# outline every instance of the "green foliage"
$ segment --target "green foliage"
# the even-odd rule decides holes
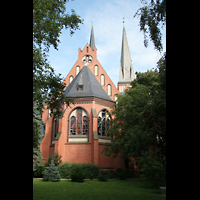
[[[80,16],[76,15],[75,11],[71,9],[71,15],[65,13],[66,9],[66,0],[61,0],[57,1],[53,0],[34,0],[33,3],[33,42],[39,45],[41,49],[41,45],[42,43],[45,48],[45,52],[49,50],[50,45],[53,45],[56,50],[59,42],[60,42],[59,37],[63,28],[67,29],[69,28],[71,36],[79,27],[79,24],[83,22],[84,21],[80,19]]]
[[[62,163],[61,157],[63,156],[59,155],[58,156],[58,152],[54,153],[53,153],[49,156],[48,160],[48,164],[52,163],[51,162],[51,159],[52,161],[53,159],[55,166],[57,166]]]
[[[51,163],[46,169],[43,176],[43,181],[47,181],[52,180],[50,181],[55,182],[60,181],[60,174],[58,170],[57,169],[57,168],[54,163]]]
[[[112,142],[110,146],[106,146],[103,151],[106,155],[110,155],[112,152],[116,155],[121,151],[125,152],[125,159],[135,156],[143,150],[147,150],[151,142],[151,138],[147,137],[148,131],[146,128],[143,113],[145,107],[150,100],[150,96],[149,94],[151,90],[148,86],[141,84],[136,83],[135,88],[131,88],[125,91],[125,95],[123,96],[119,95],[115,109],[112,109],[112,114],[116,117],[112,121],[112,125],[108,131],[107,134],[112,137]]]
[[[83,173],[84,171],[85,177],[86,179],[90,179],[91,175],[91,173],[93,178],[97,178],[99,171],[99,169],[97,165],[90,163],[81,163],[80,166],[81,166]]]
[[[161,59],[157,62],[157,68],[159,69],[158,84],[155,88],[154,96],[153,94],[152,97],[151,103],[149,103],[144,111],[145,118],[147,119],[146,122],[147,127],[149,130],[149,134],[151,134],[156,140],[154,144],[159,150],[159,155],[162,159],[162,163],[165,167],[166,163],[166,52]]]
[[[141,174],[142,173],[141,177],[144,178],[149,181],[154,185],[157,186],[161,186],[166,180],[166,167],[162,165],[162,159],[156,155],[154,154],[151,158],[147,152],[145,152],[142,156],[138,158],[138,165],[140,169]]]
[[[165,26],[166,20],[166,0],[151,0],[148,5],[147,0],[141,0],[141,1],[144,5],[142,8],[138,9],[134,16],[134,17],[139,16],[140,16],[140,21],[139,23],[140,27],[140,31],[143,31],[144,35],[144,44],[146,48],[148,45],[147,33],[149,33],[149,36],[152,42],[154,43],[155,49],[161,52],[163,48],[161,40],[162,35],[159,26],[163,27],[164,24]]]
[[[161,161],[162,166],[166,167],[166,53],[164,55],[157,63],[157,67],[155,70],[151,70],[144,73],[137,73],[137,77],[131,84],[132,88],[126,90],[124,96],[118,95],[118,99],[116,104],[116,108],[111,110],[111,114],[115,116],[111,123],[107,134],[112,137],[112,143],[108,146],[106,146],[102,152],[106,155],[110,155],[112,152],[116,156],[120,152],[124,152],[124,160],[128,162],[131,157],[137,158],[142,156],[145,152],[149,156],[149,150],[152,145],[158,150],[157,154]],[[164,175],[158,171],[158,176]]]
[[[33,177],[36,178],[43,178],[43,175],[45,171],[48,166],[48,164],[46,161],[44,164],[40,166],[36,165],[35,170],[33,172]]]
[[[102,171],[101,169],[98,175],[98,181],[108,181],[108,175],[107,171],[102,169]]]
[[[115,179],[116,178],[116,174],[114,170],[111,169],[109,170],[107,176],[108,174],[108,179]]]
[[[71,175],[71,163],[66,162],[61,164],[58,166],[59,173],[60,171],[61,178],[66,179],[70,179]]]
[[[84,170],[83,172],[82,167],[82,166],[78,164],[72,164],[71,173],[71,181],[74,182],[83,182],[85,178]]]
[[[126,171],[121,168],[118,168],[116,171],[117,177],[121,180],[125,180],[126,178]]]
[[[73,182],[73,183],[69,180],[65,180],[55,183],[47,182],[36,179],[33,179],[33,200],[56,200],[54,199],[63,200],[77,200],[82,199],[93,200],[97,199],[106,200],[123,200],[121,199],[130,200],[163,200],[167,198],[159,194],[159,188],[153,187],[151,183],[149,183],[145,180],[137,179],[128,180],[124,181],[116,180],[110,180],[106,182],[102,182],[97,180],[89,181],[91,180],[86,180],[81,184],[77,182]]]
[[[97,178],[99,171],[99,170],[98,166],[91,163],[79,163],[81,164],[74,163],[70,163],[66,162],[61,164],[58,167],[58,169],[62,178],[66,179],[70,179],[71,177],[71,176],[73,169],[77,167],[78,166],[84,174],[84,176],[86,179],[90,179],[91,175],[91,173],[93,178]]]
[[[116,178],[118,178],[120,180],[126,180],[128,178],[134,178],[135,176],[135,171],[131,169],[125,169],[123,170],[122,168],[118,168],[117,170],[116,168]]]
[[[125,169],[126,177],[127,178],[135,178],[136,174],[135,176],[135,171],[132,169]]]
[[[58,49],[59,38],[61,31],[64,27],[67,29],[69,28],[71,36],[79,27],[79,25],[83,22],[73,9],[71,12],[71,15],[65,13],[66,9],[65,4],[67,0],[61,0],[57,1],[53,0],[34,0],[33,3],[33,108],[33,164],[33,171],[36,165],[42,165],[41,160],[40,144],[42,136],[40,127],[43,125],[41,119],[36,115],[42,115],[43,105],[45,102],[51,110],[51,114],[55,110],[53,118],[62,117],[64,111],[61,105],[61,101],[66,102],[67,106],[73,100],[70,100],[62,94],[65,86],[61,77],[60,78],[61,74],[55,74],[54,69],[50,65],[47,60],[47,54],[51,45],[56,49]]]
[[[35,171],[38,167],[43,165],[43,162],[41,160],[42,158],[40,149],[40,145],[41,139],[43,135],[41,129],[41,125],[42,127],[43,123],[41,119],[41,116],[38,111],[38,106],[36,102],[33,102],[33,171]]]

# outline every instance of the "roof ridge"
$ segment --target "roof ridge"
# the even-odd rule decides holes
[[[76,76],[63,93],[64,95],[69,96],[73,98],[80,97],[92,97],[92,96],[109,101],[114,102],[108,95],[97,80],[89,68],[85,65]],[[78,87],[79,85],[81,81],[83,85],[83,89],[82,90],[78,90]],[[82,78],[82,82],[81,80]]]

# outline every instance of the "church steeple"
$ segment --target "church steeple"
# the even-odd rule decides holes
[[[119,69],[119,83],[129,83],[134,80],[135,76],[134,77],[134,72],[132,63],[129,49],[126,34],[125,28],[123,25],[122,45],[121,50],[120,71]]]
[[[93,27],[93,22],[92,24],[91,33],[90,40],[90,44],[89,44],[92,50],[94,50],[95,46],[94,34]]]

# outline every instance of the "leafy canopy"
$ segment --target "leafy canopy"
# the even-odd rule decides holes
[[[137,11],[134,16],[134,17],[138,16],[140,17],[140,21],[139,23],[140,27],[140,31],[143,31],[144,35],[144,46],[147,47],[148,45],[147,33],[148,34],[149,34],[150,39],[154,44],[155,49],[161,52],[163,48],[162,41],[161,43],[162,35],[160,29],[161,28],[166,24],[166,0],[149,0],[149,3],[147,3],[147,0],[141,0],[141,2],[144,6],[137,10]]]
[[[110,127],[107,134],[112,137],[112,141],[111,145],[105,147],[102,153],[109,156],[112,152],[116,155],[120,152],[124,152],[124,156],[125,162],[128,162],[131,157],[135,157],[136,158],[142,156],[144,152],[148,152],[151,146],[157,147],[159,149],[158,153],[161,158],[164,166],[166,159],[166,111],[165,113],[166,105],[166,86],[165,88],[166,80],[166,58],[164,55],[158,62],[157,69],[153,70],[149,70],[143,73],[137,73],[137,77],[131,84],[132,88],[126,90],[124,95],[118,95],[118,99],[115,108],[111,109],[111,113],[114,117],[111,122]]]
[[[75,30],[79,29],[79,24],[84,23],[77,14],[76,14],[74,10],[71,10],[71,14],[66,14],[66,0],[33,0],[33,162],[34,164],[33,169],[36,164],[40,163],[41,155],[39,146],[42,137],[41,132],[41,127],[43,124],[41,117],[42,112],[44,103],[51,109],[52,114],[54,110],[54,117],[61,117],[63,112],[63,107],[61,106],[61,102],[66,102],[67,106],[72,101],[65,97],[62,93],[64,91],[65,85],[62,78],[61,79],[61,74],[55,74],[54,69],[50,65],[47,59],[50,46],[52,46],[58,50],[59,37],[63,28],[70,30],[70,35],[74,35],[73,34]]]

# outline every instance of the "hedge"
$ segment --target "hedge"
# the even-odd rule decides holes
[[[78,165],[78,169],[82,171],[84,175],[85,180],[86,179],[90,179],[91,177],[91,173],[93,178],[97,178],[99,173],[99,169],[97,165],[90,163],[71,163],[65,162],[67,163],[63,163],[57,166],[57,168],[60,174],[61,178],[66,179],[71,179],[72,170],[73,172],[75,168],[76,170]]]

